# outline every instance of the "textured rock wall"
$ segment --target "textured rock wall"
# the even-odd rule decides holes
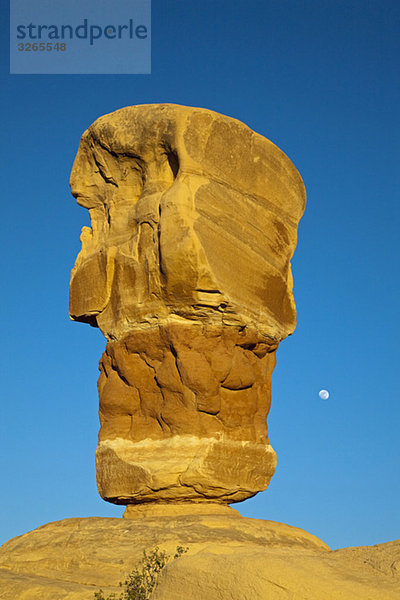
[[[96,458],[99,491],[104,498],[119,503],[165,500],[215,500],[227,502],[242,500],[267,487],[277,460],[268,441],[266,419],[270,405],[270,382],[278,343],[295,329],[295,317],[290,260],[296,244],[297,225],[304,209],[305,195],[302,180],[289,159],[273,144],[238,121],[207,110],[168,105],[127,107],[97,120],[83,135],[71,176],[71,189],[79,204],[90,210],[91,228],[82,228],[82,247],[71,275],[70,318],[99,327],[109,341],[100,364],[99,394],[101,427]]]
[[[97,453],[98,481],[101,496],[114,501],[142,501],[146,499],[207,498],[213,497],[226,501],[239,501],[258,491],[273,474],[276,462],[275,454],[269,445],[266,426],[266,419],[270,404],[270,380],[275,361],[275,352],[262,341],[255,331],[251,334],[246,329],[198,323],[186,324],[176,323],[136,330],[118,342],[109,342],[100,364],[101,374],[99,379],[100,413],[101,428]]]

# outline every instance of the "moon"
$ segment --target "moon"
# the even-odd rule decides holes
[[[323,389],[322,388],[319,392],[319,395],[320,399],[325,400],[327,400],[329,397],[329,392],[327,390]]]

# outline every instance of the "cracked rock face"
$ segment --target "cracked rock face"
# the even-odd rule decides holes
[[[304,184],[292,163],[274,144],[235,120],[207,110],[170,105],[145,105],[124,108],[97,120],[83,135],[71,176],[71,189],[79,204],[90,210],[91,228],[82,228],[82,247],[70,278],[70,318],[99,327],[109,341],[100,363],[99,391],[101,428],[96,456],[98,487],[103,499],[122,504],[158,501],[241,501],[268,487],[277,459],[268,441],[266,419],[270,405],[271,376],[279,342],[294,331],[295,317],[290,260],[296,244],[297,226],[305,205]]]

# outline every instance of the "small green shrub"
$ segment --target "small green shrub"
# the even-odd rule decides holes
[[[118,598],[115,593],[105,597],[101,589],[94,593],[94,600],[148,600],[151,596],[152,592],[156,586],[159,573],[166,565],[171,560],[179,558],[183,553],[187,552],[188,548],[178,546],[173,557],[167,555],[165,551],[161,551],[156,547],[148,553],[143,550],[142,568],[136,568],[129,574],[124,582],[120,582],[120,586],[125,588]]]

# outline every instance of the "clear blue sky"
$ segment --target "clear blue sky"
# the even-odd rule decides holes
[[[80,246],[80,227],[89,224],[87,212],[75,204],[68,187],[69,174],[82,132],[99,116],[127,105],[166,102],[205,107],[239,119],[277,144],[293,161],[304,179],[309,201],[299,231],[299,240],[293,264],[298,321],[296,333],[280,345],[273,381],[273,400],[269,421],[270,439],[278,455],[278,468],[267,491],[237,506],[243,515],[286,522],[316,534],[333,547],[380,543],[400,537],[399,484],[399,281],[398,277],[399,187],[399,109],[400,3],[387,0],[273,1],[263,0],[152,0],[152,75],[30,76],[8,74],[8,5],[2,1],[1,102],[1,220],[2,260],[1,326],[2,332],[0,450],[0,542],[50,521],[79,516],[119,516],[123,510],[101,500],[96,490],[94,460],[98,428],[97,363],[106,343],[99,331],[68,319],[68,278]],[[328,402],[318,398],[321,387],[332,393]]]

